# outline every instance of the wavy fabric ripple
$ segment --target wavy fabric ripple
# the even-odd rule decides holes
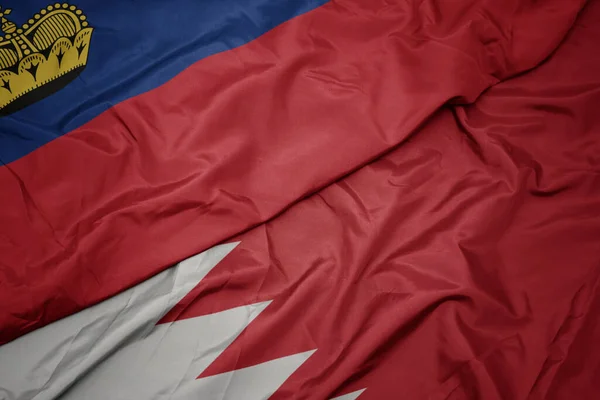
[[[200,377],[212,376],[315,348],[319,348],[270,399],[311,399],[346,394],[367,387],[360,399],[539,399],[594,398],[597,392],[599,354],[596,344],[600,267],[597,256],[600,252],[600,119],[594,108],[600,102],[597,78],[600,60],[593,52],[600,29],[594,22],[600,14],[600,2],[588,6],[561,47],[546,63],[530,73],[492,87],[474,105],[445,107],[404,144],[387,155],[288,209],[283,215],[236,238],[242,244],[199,285],[163,321],[191,318],[266,299],[273,302]]]
[[[337,0],[295,18],[246,45],[197,62],[160,87],[115,105],[89,122],[20,159],[0,168],[0,185],[3,194],[0,206],[0,343],[96,303],[146,279],[173,264],[276,215],[293,202],[357,168],[405,140],[446,101],[470,102],[493,83],[535,66],[557,47],[582,6],[584,1],[520,1],[462,0],[452,3],[375,0]],[[40,127],[30,121],[32,133]]]

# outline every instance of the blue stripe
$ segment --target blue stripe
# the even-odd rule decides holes
[[[245,44],[287,20],[324,4],[327,0],[81,0],[68,2],[83,10],[94,30],[87,66],[79,78],[49,97],[8,116],[0,117],[0,162],[8,163],[20,158],[48,142],[82,125],[117,103],[152,89],[166,82],[192,64],[205,57]],[[48,5],[56,3],[49,0],[2,0],[2,9],[12,8],[12,13],[7,18],[19,26]]]

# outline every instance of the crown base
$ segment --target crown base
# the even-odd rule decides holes
[[[26,93],[0,109],[0,116],[6,116],[16,112],[53,94],[62,89],[80,75],[80,73],[84,70],[86,66],[82,65],[39,87],[31,91]]]

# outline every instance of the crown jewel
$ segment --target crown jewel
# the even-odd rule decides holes
[[[4,36],[0,36],[0,115],[7,115],[31,104],[61,89],[78,76],[87,64],[88,52],[93,28],[89,27],[86,16],[76,6],[65,3],[56,3],[45,8],[35,15],[20,27],[7,19],[12,10],[0,8],[0,27]]]

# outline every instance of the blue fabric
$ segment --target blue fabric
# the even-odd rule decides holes
[[[166,82],[195,62],[203,58],[244,44],[291,18],[324,4],[327,0],[81,0],[68,3],[81,9],[94,29],[87,66],[78,78],[56,93],[9,116],[0,117],[0,163],[9,163],[27,154],[46,143],[82,125],[117,103],[152,89]],[[48,0],[3,0],[3,9],[12,8],[12,12],[7,18],[19,26],[52,2]]]

